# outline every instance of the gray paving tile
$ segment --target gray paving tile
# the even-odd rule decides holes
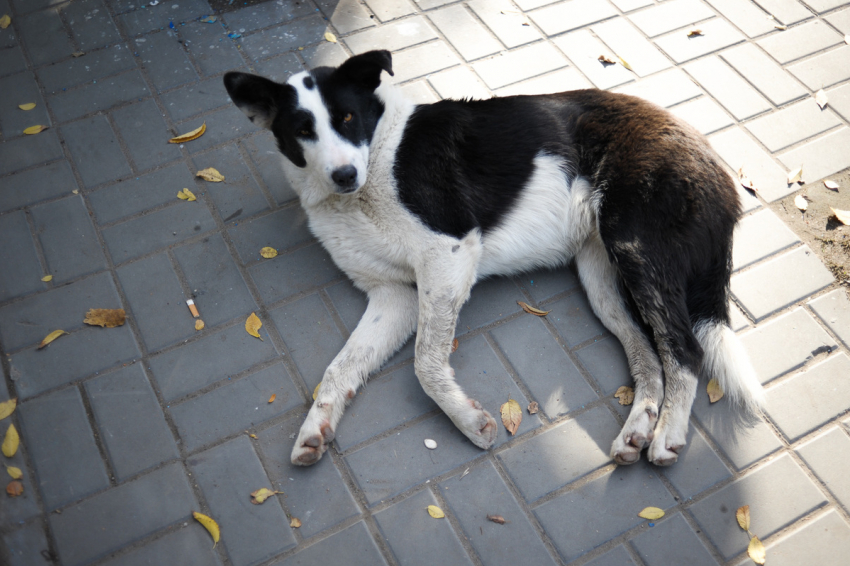
[[[26,69],[27,67],[21,48],[17,45],[2,45],[0,48],[2,48],[0,59],[0,76],[6,76]]]
[[[532,564],[551,564],[555,563],[510,491],[491,463],[486,461],[471,470],[466,477],[455,476],[440,483],[439,487],[443,496],[464,530],[468,540],[485,564],[500,565],[516,564],[525,561]],[[486,515],[500,515],[511,523],[500,525],[487,520]]]
[[[723,52],[720,55],[775,105],[781,105],[807,95],[808,91],[786,71],[755,45],[747,43]],[[759,19],[769,25],[769,20],[765,19]]]
[[[75,51],[57,10],[52,9],[26,15],[16,18],[15,25],[20,31],[24,44],[33,65],[40,65],[53,62],[66,57]]]
[[[524,298],[510,278],[493,278],[480,282],[473,287],[470,298],[462,308],[457,321],[456,335],[461,336],[467,332],[487,325],[521,310],[516,302]]]
[[[686,563],[695,566],[717,566],[715,560],[684,519],[680,513],[645,531],[633,540],[633,544],[642,560],[649,566],[662,566]]]
[[[46,566],[51,563],[43,556],[49,551],[47,538],[40,523],[32,523],[15,531],[4,534],[2,539],[8,553],[9,566]]]
[[[48,165],[13,175],[3,179],[4,190],[0,194],[0,212],[4,212],[68,194],[78,188],[69,165],[66,161],[57,161]]]
[[[526,500],[531,502],[611,462],[609,455],[611,443],[621,429],[612,415],[603,405],[580,415],[526,441],[515,445],[498,455],[499,459]]]
[[[850,359],[843,352],[804,371],[768,390],[767,395],[768,412],[781,432],[792,441],[822,425],[835,415],[850,409],[850,394],[845,394],[847,382],[850,378]]]
[[[143,171],[159,165],[172,161],[182,156],[177,144],[166,143],[170,137],[160,111],[153,100],[149,99],[120,109],[112,114],[117,128],[127,147],[137,170]]]
[[[91,113],[104,111],[116,106],[150,96],[150,92],[145,81],[138,70],[134,70],[102,79],[95,79],[67,92],[57,91],[56,95],[50,96],[47,101],[57,120],[61,122],[72,120]]]
[[[323,40],[324,33],[328,28],[327,22],[318,15],[314,15],[295,22],[267,29],[239,40],[241,47],[248,56],[253,59],[262,59],[301,47],[309,44],[313,44]]]
[[[708,97],[702,97],[677,106],[671,109],[672,113],[690,124],[705,136],[734,124],[733,120],[721,106]]]
[[[710,137],[709,141],[715,150],[733,171],[737,172],[739,168],[743,168],[746,175],[752,180],[759,194],[770,203],[796,191],[796,186],[788,186],[786,172],[753,140],[741,128],[733,128]]]
[[[677,63],[682,63],[744,41],[746,37],[720,17],[700,23],[700,28],[704,35],[691,38],[684,31],[671,33],[656,40],[656,45],[664,51]]]
[[[447,520],[433,520],[426,510],[429,505],[441,505],[430,491],[425,490],[390,507],[375,515],[375,519],[386,541],[396,558],[401,564],[426,566],[434,563],[471,566],[473,563],[462,547],[458,535]],[[416,533],[416,537],[411,537],[410,533]]]
[[[207,115],[201,119],[195,119],[184,123],[179,126],[181,131],[190,131],[206,123],[207,131],[203,136],[186,145],[190,153],[196,153],[244,135],[258,130],[259,128],[251,123],[240,110],[233,105],[227,105],[222,109]]]
[[[134,364],[86,382],[85,387],[99,431],[99,436],[103,441],[117,480],[122,481],[144,470],[180,456],[172,434],[167,425],[155,394],[142,369],[141,364]]]
[[[772,320],[741,336],[741,340],[762,383],[766,383],[777,377],[800,367],[817,354],[834,350],[838,347],[833,340],[803,308],[797,308],[791,312]]]
[[[609,89],[634,80],[638,77],[621,65],[605,65],[597,59],[602,54],[613,56],[609,49],[588,31],[584,29],[569,33],[554,39],[553,42],[587,78],[591,80],[598,89]]]
[[[837,11],[830,14],[824,18],[826,20],[844,34],[850,34],[850,10],[845,9]]]
[[[284,22],[311,14],[313,10],[308,4],[295,0],[276,0],[272,2],[264,2],[229,12],[221,17],[226,20],[229,28],[241,33],[267,27],[273,23]]]
[[[633,381],[623,347],[614,336],[597,340],[576,352],[580,362],[602,389],[602,393],[610,395],[622,385],[630,385]]]
[[[4,142],[0,151],[0,176],[24,169],[28,167],[64,157],[62,148],[55,131],[48,130],[36,135],[28,135]]]
[[[250,493],[262,487],[269,487],[269,481],[247,434],[242,436],[191,458],[189,463],[195,479],[206,497],[213,518],[218,517],[222,518],[222,536],[221,541],[232,564],[239,566],[261,562],[295,545],[295,540],[277,495],[269,498],[261,505],[251,505]]]
[[[745,125],[771,152],[775,152],[813,136],[824,132],[841,124],[840,119],[827,108],[822,110],[813,99],[810,98],[749,122]]]
[[[590,566],[635,566],[635,564],[623,546],[617,546],[616,548],[587,563]]]
[[[574,560],[608,540],[643,522],[637,515],[645,506],[653,506],[668,510],[676,503],[658,479],[655,470],[643,462],[631,466],[615,468],[612,472],[543,504],[534,511],[540,523],[551,538],[563,559],[567,562]],[[629,501],[627,506],[622,501]]]
[[[842,5],[844,3],[840,0],[811,0],[813,1],[808,5],[818,13],[822,13]]]
[[[688,430],[687,442],[684,448],[679,451],[679,458],[675,465],[664,469],[664,474],[680,494],[685,498],[690,498],[710,487],[728,478],[731,474],[724,464],[699,432],[692,426]]]
[[[808,303],[811,308],[829,329],[843,342],[845,346],[850,346],[850,300],[846,294],[840,290],[835,290]]]
[[[846,119],[850,116],[850,85],[844,85],[826,92],[829,98],[829,107]]]
[[[816,476],[845,508],[850,507],[850,480],[844,472],[850,465],[850,437],[840,428],[834,428],[828,432],[817,437],[798,447],[796,451],[810,469],[814,472]]]
[[[165,556],[182,566],[221,566],[221,561],[216,551],[209,546],[210,537],[206,530],[195,521],[185,523],[174,531],[143,546],[135,548],[129,552],[106,561],[104,566],[152,566],[160,563]]]
[[[679,69],[672,69],[614,89],[614,91],[640,97],[666,108],[697,97],[701,96],[702,92],[690,77]]]
[[[411,3],[406,0],[368,0],[366,3],[372,12],[383,22],[389,21],[400,17],[414,13],[415,10]]]
[[[812,14],[798,2],[794,0],[758,0],[757,3],[777,20],[784,24],[792,24],[812,17]]]
[[[783,455],[768,464],[727,486],[691,507],[691,511],[700,527],[724,558],[728,559],[746,550],[749,538],[741,532],[735,517],[736,509],[746,504],[751,508],[751,531],[758,534],[761,539],[766,538],[822,504],[825,500],[823,496],[799,466],[788,455]]]
[[[201,70],[201,74],[206,76],[219,74],[243,66],[244,62],[234,42],[227,37],[227,32],[218,22],[210,24],[199,22],[192,22],[180,28],[180,34],[184,41],[184,45],[192,58]]]
[[[244,217],[253,215],[269,208],[269,204],[242,158],[238,149],[235,145],[229,145],[194,158],[198,170],[210,163],[214,163],[217,170],[225,176],[225,181],[221,183],[204,183],[205,190],[209,193],[222,220],[226,222]]]
[[[495,89],[566,66],[566,61],[549,43],[536,43],[536,44],[509,52],[506,54],[479,62],[473,64],[474,70],[491,89]]]
[[[307,226],[306,215],[302,209],[296,206],[279,210],[262,217],[240,222],[228,230],[240,257],[243,263],[262,259],[259,251],[264,247],[269,246],[281,251],[314,239]]]
[[[329,17],[330,21],[339,32],[345,34],[361,29],[374,26],[375,23],[361,3],[355,0],[317,0],[316,3]]]
[[[850,529],[847,524],[835,510],[831,510],[822,516],[806,524],[799,530],[792,532],[773,543],[767,545],[767,554],[770,558],[772,565],[781,566],[792,566],[805,563],[820,564],[841,564],[850,551]]]
[[[60,283],[107,268],[104,255],[98,241],[89,215],[79,195],[73,195],[68,198],[50,203],[37,206],[31,209],[35,230],[44,252],[49,273],[54,275],[54,281]]]
[[[9,266],[14,266],[14,269],[7,268],[0,271],[0,301],[4,301],[44,289],[45,285],[40,280],[43,275],[43,271],[37,256],[35,246],[24,211],[18,211],[13,213],[0,216],[0,239],[4,244],[0,249],[0,265]]]
[[[262,61],[257,62],[254,64],[257,74],[280,83],[285,83],[291,75],[295,74],[304,70],[304,66],[294,53],[285,53]],[[315,52],[323,45],[336,45],[340,52],[342,49],[335,44],[326,43],[312,48]],[[348,59],[348,55],[343,52],[342,60]],[[303,54],[306,50],[298,52]],[[317,65],[307,65],[311,67]],[[324,65],[327,66],[336,66],[334,65]]]
[[[779,156],[779,160],[790,170],[805,164],[804,174],[811,179],[819,179],[838,172],[850,166],[850,155],[843,151],[850,141],[850,128],[842,127],[837,130],[795,149],[789,151]]]
[[[342,274],[335,265],[325,250],[317,243],[261,263],[252,267],[249,271],[260,292],[261,297],[267,304],[314,288],[339,278]]]
[[[551,418],[576,410],[597,399],[596,394],[542,322],[531,315],[521,317],[493,330],[492,334],[497,343],[534,397],[543,412]]]
[[[190,20],[211,13],[209,5],[205,0],[181,0],[180,2],[168,3],[161,3],[153,9],[135,10],[118,16],[117,20],[126,33],[131,36],[157,29],[163,29],[168,28],[170,22],[178,23]]]
[[[770,103],[753,88],[739,75],[717,57],[709,57],[685,66],[686,70],[721,104],[738,120],[746,119],[771,109]]]
[[[307,64],[308,68],[314,68],[318,66],[338,66],[348,58],[348,54],[340,45],[326,42],[312,47],[307,47],[300,52]]]
[[[437,38],[437,35],[428,23],[426,19],[420,16],[416,16],[402,22],[394,23],[357,33],[345,38],[345,43],[355,55],[374,49],[386,49],[393,52],[410,46]]]
[[[703,3],[696,0],[674,0],[628,16],[631,21],[646,34],[651,38],[685,26],[713,17],[714,13]]]
[[[798,238],[772,211],[763,210],[741,219],[735,229],[733,252],[733,269],[738,270],[787,248],[799,242]]]
[[[359,522],[313,545],[286,559],[272,563],[273,566],[307,566],[315,564],[333,564],[344,563],[348,566],[379,566],[387,564],[375,542],[363,522]]]
[[[122,485],[105,491],[76,505],[67,508],[60,514],[49,514],[48,520],[54,535],[59,556],[63,563],[72,566],[78,566],[104,556],[131,542],[177,522],[191,521],[191,512],[199,508],[181,465],[174,463]]]
[[[4,458],[4,465],[18,467],[23,473],[21,480],[24,486],[23,494],[13,498],[7,498],[0,507],[0,525],[6,533],[41,513],[39,502],[37,483],[34,479],[33,475],[26,462],[27,452],[28,452],[26,444],[22,444],[12,458]],[[2,423],[4,437],[8,426],[8,420]],[[40,522],[36,522],[40,527]]]
[[[83,50],[92,49],[120,41],[120,36],[103,0],[83,0],[65,6],[60,9],[66,20],[79,47]]]
[[[818,20],[794,27],[780,33],[775,33],[756,42],[780,64],[786,64],[806,56],[811,55],[831,46],[837,45],[843,42],[843,38],[828,25]]]
[[[664,55],[624,18],[615,18],[592,26],[593,31],[619,56],[623,57],[630,65],[636,74],[643,77],[668,68],[672,65],[666,56]]]
[[[545,269],[541,269],[525,273],[518,276],[518,283],[520,287],[531,295],[534,301],[541,302],[561,293],[576,288],[580,283],[574,271],[569,267],[564,267],[555,270]]]
[[[186,298],[167,256],[162,253],[116,269],[118,278],[127,297],[131,312],[140,330],[148,350],[155,351],[191,336],[195,333],[194,320],[185,303]]]
[[[708,0],[709,4],[711,5],[727,19],[744,32],[749,37],[756,37],[774,30],[775,23],[767,18],[767,14],[754,3],[744,0]]]
[[[502,45],[461,5],[456,5],[428,13],[429,18],[461,55],[468,61],[496,53],[502,49]]]
[[[39,68],[36,72],[47,94],[54,94],[65,89],[94,81],[122,71],[126,71],[135,68],[135,63],[132,51],[123,44],[118,44],[109,48],[87,53],[83,56],[66,60],[47,66]]]
[[[113,261],[118,264],[215,229],[216,225],[206,205],[201,201],[178,201],[176,194],[182,189],[171,184],[173,205],[104,229],[102,234]],[[195,187],[189,186],[190,190],[195,191]]]
[[[831,86],[850,77],[850,71],[844,63],[850,53],[850,47],[846,45],[826,52],[789,66],[788,70],[809,88],[813,91]]]
[[[262,181],[279,204],[290,202],[297,197],[296,193],[283,175],[281,163],[282,156],[277,148],[272,135],[268,132],[263,132],[245,140],[243,144],[260,175]]]
[[[62,133],[65,143],[78,170],[83,183],[87,187],[91,187],[129,175],[131,171],[106,116],[98,115],[62,127]]]
[[[530,17],[541,29],[547,36],[551,36],[582,27],[588,24],[598,22],[617,15],[616,9],[607,1],[582,0],[573,0],[569,2],[562,2],[531,12]],[[533,36],[524,43],[537,38]],[[508,47],[516,46],[507,43]]]
[[[0,106],[0,130],[6,139],[20,136],[26,128],[39,124],[50,127],[51,122],[38,86],[32,72],[26,71],[0,79],[0,89],[4,94],[3,102]],[[36,107],[29,111],[23,111],[17,106],[25,103],[35,103]]]
[[[197,74],[176,34],[172,31],[168,30],[162,32],[143,36],[130,41],[138,55],[147,75],[158,90],[162,91],[199,79]]]
[[[161,94],[160,98],[171,119],[176,122],[184,120],[206,111],[230,105],[228,96],[221,78],[217,77],[195,83]],[[194,128],[180,125],[180,131],[189,131]],[[247,71],[247,69],[233,69]]]
[[[594,315],[584,292],[577,292],[546,307],[551,310],[546,319],[553,324],[567,344],[571,347],[607,332],[604,326]]]
[[[23,404],[19,408],[22,438],[27,446],[37,473],[37,480],[46,508],[51,510],[91,494],[109,486],[109,479],[90,427],[79,391],[75,387],[62,390]]]
[[[547,94],[573,90],[592,88],[592,84],[574,67],[560,69],[542,76],[535,77],[497,90],[495,94],[499,96],[526,95]]]

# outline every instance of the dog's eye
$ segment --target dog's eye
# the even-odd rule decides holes
[[[350,122],[353,118],[353,114],[349,112],[343,117],[344,122]]]
[[[297,133],[302,136],[309,136],[311,135],[311,131],[307,129],[302,129]]]

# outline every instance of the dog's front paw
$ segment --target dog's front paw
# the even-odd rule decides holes
[[[656,428],[655,437],[649,447],[647,454],[648,459],[654,464],[660,466],[668,466],[677,462],[680,452],[686,444],[687,428],[687,423],[683,426],[665,426],[661,423]]]
[[[334,433],[328,421],[324,421],[318,429],[314,430],[310,427],[308,422],[305,422],[300,431],[291,455],[291,462],[295,465],[306,466],[314,464],[320,460],[323,454],[327,449],[328,445],[333,439]]]
[[[485,450],[490,448],[494,444],[497,437],[498,431],[496,420],[492,417],[488,411],[484,410],[479,402],[473,399],[468,399],[469,410],[464,411],[461,424],[458,427],[475,445]]]
[[[641,410],[633,410],[620,433],[613,442],[610,455],[618,465],[627,465],[635,463],[640,459],[640,453],[645,446],[653,440],[653,430],[657,417],[657,410],[654,405]]]

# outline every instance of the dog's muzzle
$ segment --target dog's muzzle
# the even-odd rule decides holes
[[[356,167],[350,164],[338,168],[332,172],[331,176],[339,191],[339,192],[344,193],[352,192],[356,189],[357,171]]]

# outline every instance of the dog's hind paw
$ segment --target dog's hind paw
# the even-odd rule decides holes
[[[498,429],[496,421],[488,411],[484,410],[479,402],[473,399],[468,399],[468,403],[471,408],[469,412],[463,415],[463,426],[459,426],[462,432],[477,446],[483,449],[488,449],[495,443],[498,433]]]
[[[645,446],[653,440],[654,433],[653,429],[657,416],[657,410],[654,405],[641,409],[633,409],[626,423],[620,433],[612,444],[610,455],[618,465],[628,465],[637,462],[640,458],[640,453]]]
[[[313,434],[305,433],[304,428],[300,431],[291,455],[291,462],[295,465],[306,466],[314,464],[320,460],[328,445],[333,439],[334,433],[329,424],[325,421],[320,428],[320,434]]]
[[[651,443],[647,452],[648,459],[654,464],[660,466],[668,466],[673,464],[678,461],[679,454],[686,444],[687,427],[682,430],[673,430],[673,427],[666,427],[667,430],[656,431],[655,439]]]

